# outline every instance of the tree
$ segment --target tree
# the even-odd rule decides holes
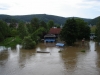
[[[26,24],[27,30],[29,34],[32,34],[33,33],[33,29],[31,24]]]
[[[14,19],[12,19],[10,25],[9,26],[12,30],[12,28],[16,28],[17,24],[17,21]]]
[[[84,22],[84,20],[79,18],[77,19],[75,19],[77,24],[77,28],[78,32],[77,39],[82,40],[80,39],[86,38],[84,39],[89,39],[90,33],[90,27],[86,24],[88,23]]]
[[[41,21],[40,24],[41,27],[47,28],[47,26],[45,22],[43,21]]]
[[[0,31],[0,42],[4,40],[4,37]]]
[[[32,38],[32,40],[36,41],[37,44],[40,39],[40,37],[44,34],[45,30],[43,27],[41,27],[39,28],[34,32],[33,32],[31,36]]]
[[[16,37],[18,34],[18,33],[17,29],[12,29],[11,31],[11,35],[12,37]]]
[[[67,44],[67,45],[71,45],[76,41],[77,35],[77,24],[74,18],[66,20],[65,24],[61,31],[60,35],[61,39],[65,41]]]
[[[40,22],[38,18],[33,18],[31,21],[32,28],[36,30],[37,29],[39,28],[40,24]]]
[[[0,20],[0,41],[2,41],[8,37],[10,36],[10,29],[7,24],[8,23],[3,22],[5,21]]]
[[[24,39],[25,36],[28,36],[28,33],[26,25],[22,22],[20,22],[18,28],[18,32],[21,39]]]
[[[100,21],[99,21],[96,26],[96,35],[97,37],[96,36],[97,42],[100,42]]]
[[[32,40],[30,36],[26,36],[25,38],[24,36],[24,39],[22,43],[23,48],[26,49],[31,49],[35,47],[36,45],[35,41]]]
[[[49,29],[50,28],[54,26],[54,21],[52,20],[50,20],[47,25],[48,25]]]
[[[54,27],[60,28],[60,25],[59,24],[55,24]]]

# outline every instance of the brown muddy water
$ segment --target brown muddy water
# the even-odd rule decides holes
[[[86,44],[85,46],[77,45],[73,47],[69,47],[61,48],[55,46],[55,43],[50,43],[44,44],[46,43],[40,43],[37,47],[36,49],[32,50],[26,50],[20,49],[20,47],[21,46],[17,45],[15,50],[14,48],[13,50],[9,48],[8,50],[2,50],[2,47],[0,47],[0,75],[100,75],[100,47],[95,45],[95,42],[91,41],[90,40],[89,45]],[[36,53],[36,51],[48,51],[51,53]],[[62,51],[61,53],[57,52],[61,49]],[[84,52],[80,52],[84,50],[86,51]]]

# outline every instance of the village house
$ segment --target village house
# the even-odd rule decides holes
[[[47,35],[44,36],[44,42],[55,42],[56,40],[59,36],[61,29],[62,28],[58,28],[54,27],[50,29]]]
[[[61,29],[62,28],[58,28],[54,27],[50,29],[48,34],[54,34],[56,37],[57,39],[60,33]]]

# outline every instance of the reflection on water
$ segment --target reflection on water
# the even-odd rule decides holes
[[[64,62],[64,66],[66,70],[66,71],[65,75],[68,74],[69,75],[73,75],[71,74],[75,75],[74,72],[76,70],[78,57],[77,58],[78,54],[79,48],[75,47],[67,47],[66,50],[64,50],[62,54],[62,58]],[[73,52],[73,50],[74,50],[74,51]]]
[[[96,46],[95,42],[91,41],[89,43],[89,47],[86,46],[82,47],[79,45],[72,47],[67,47],[63,48],[61,53],[57,52],[61,49],[57,47],[55,47],[55,43],[41,43],[35,48],[37,49],[27,50],[21,49],[21,46],[19,45],[16,46],[16,49],[7,48],[7,50],[3,49],[5,48],[0,47],[0,75],[100,75],[100,46]],[[48,51],[51,53],[36,53],[36,51]],[[85,52],[81,52],[84,48]]]

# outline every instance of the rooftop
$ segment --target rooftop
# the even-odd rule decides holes
[[[61,28],[51,28],[49,32],[49,34],[60,34]]]

